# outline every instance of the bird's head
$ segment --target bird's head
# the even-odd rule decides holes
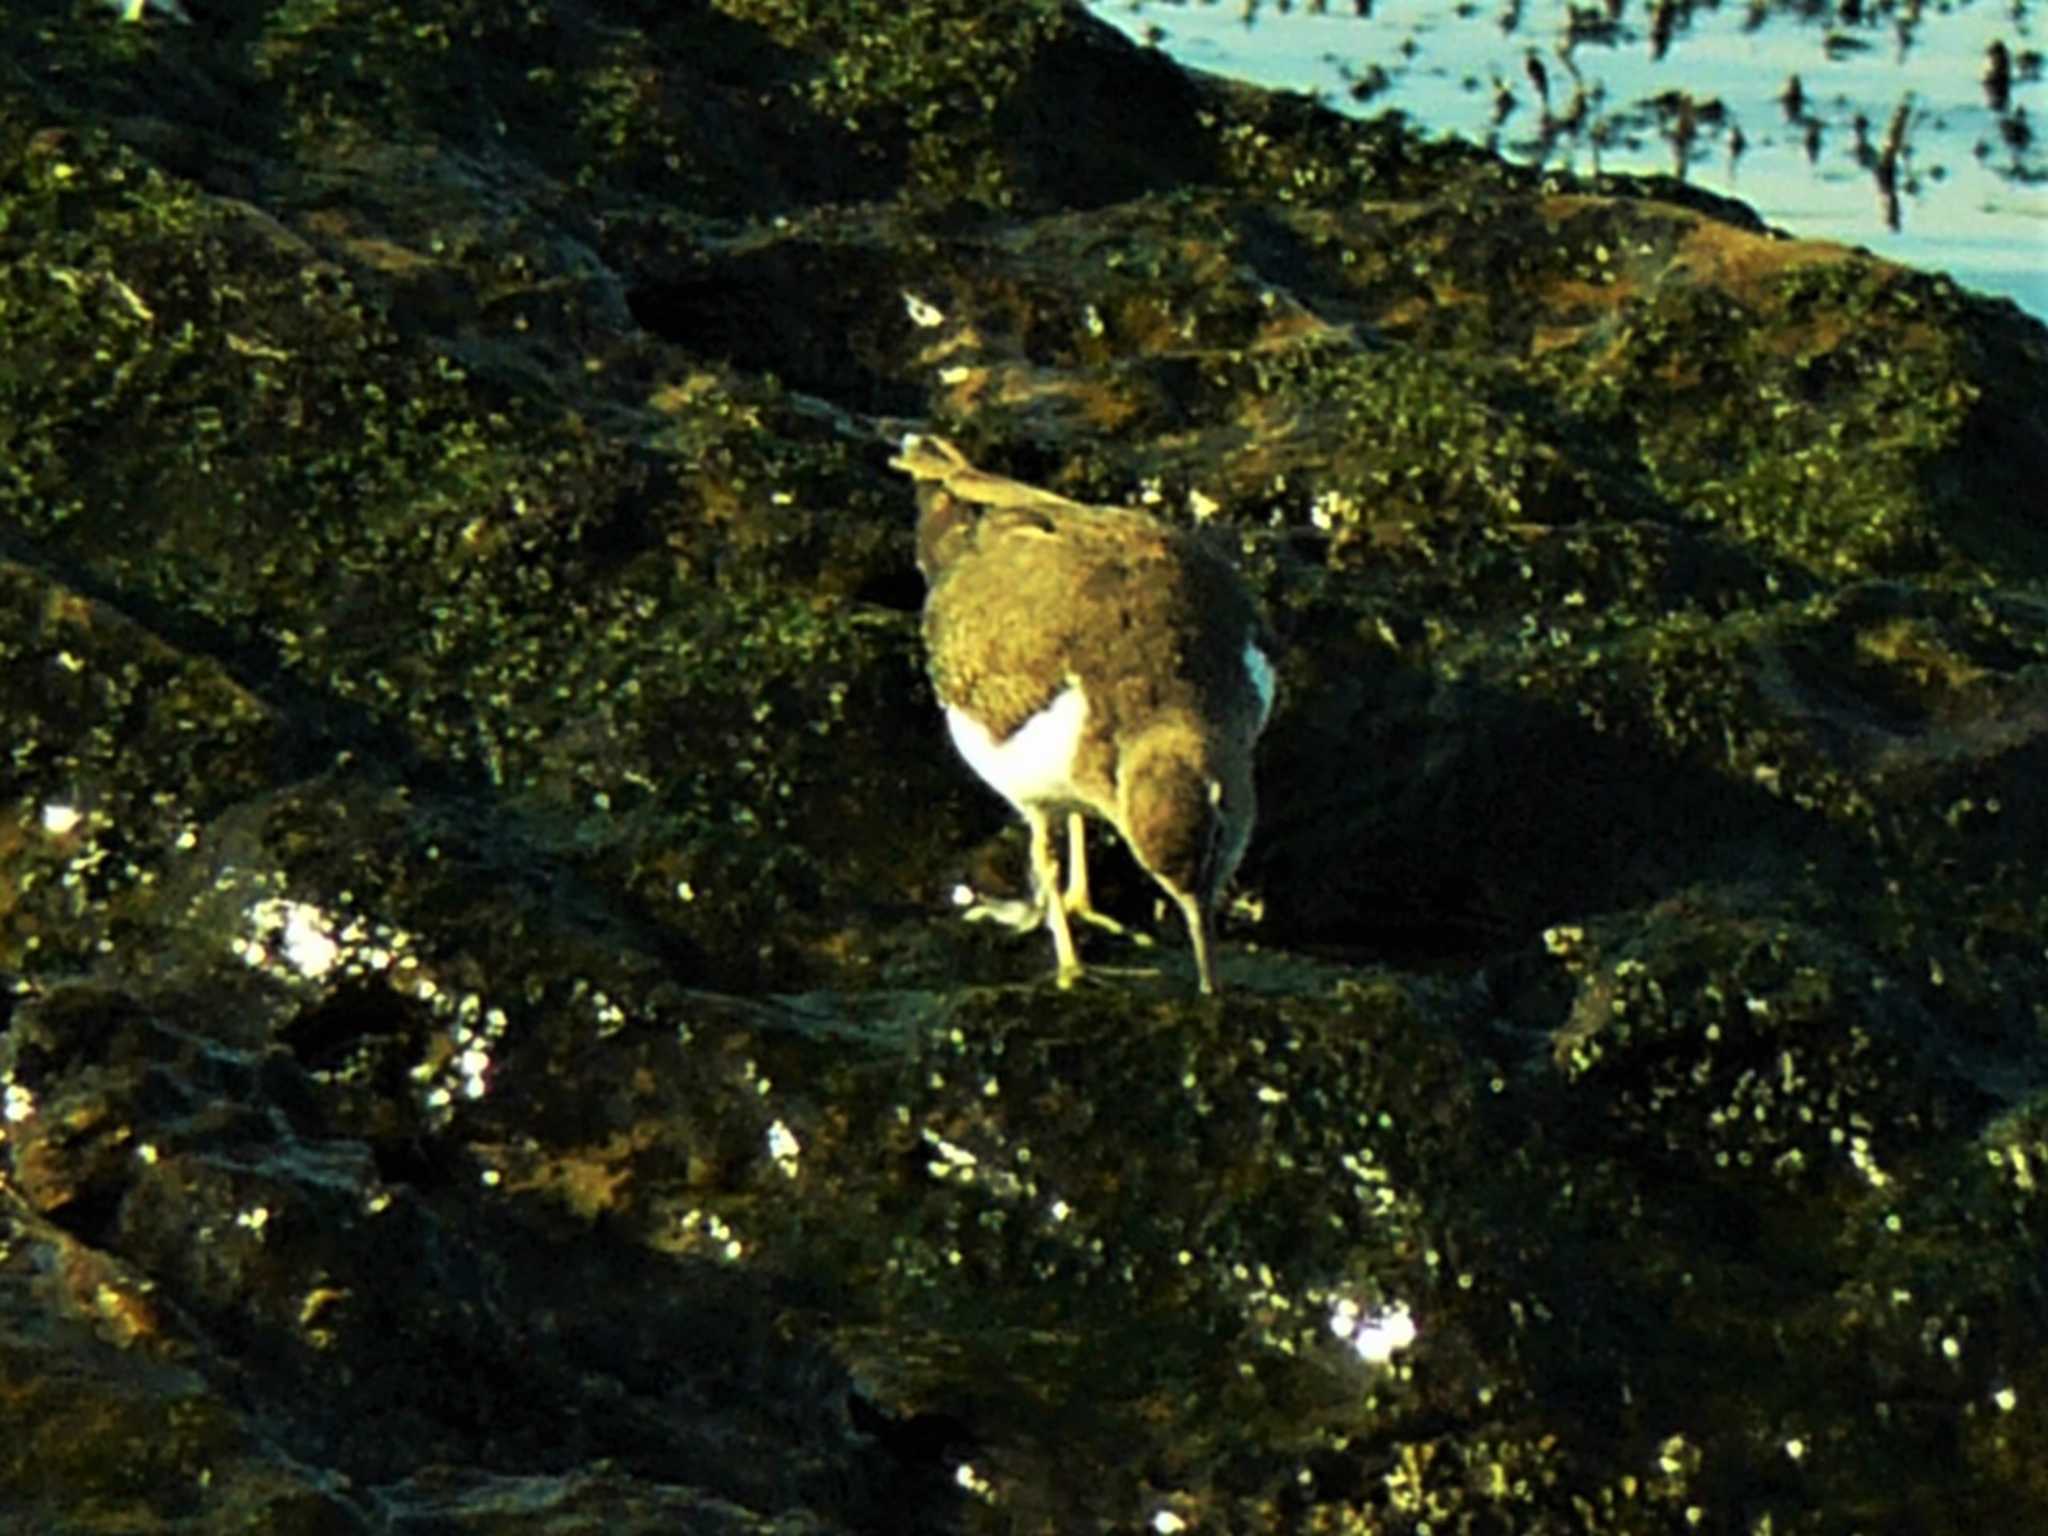
[[[1192,721],[1169,720],[1151,728],[1134,743],[1119,765],[1118,785],[1121,819],[1130,844],[1144,867],[1163,883],[1194,898],[1205,911],[1211,911],[1235,872],[1249,842],[1256,809],[1248,757],[1218,749]]]

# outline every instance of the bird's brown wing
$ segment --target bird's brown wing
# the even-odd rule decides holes
[[[971,713],[1000,741],[1048,704],[1072,681],[1073,616],[1057,547],[1058,527],[1041,513],[1004,510],[982,512],[953,535],[951,556],[936,573],[924,609],[923,627],[932,681],[942,703]]]

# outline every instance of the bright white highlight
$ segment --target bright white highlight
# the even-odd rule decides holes
[[[249,911],[250,925],[260,939],[274,938],[287,964],[302,976],[316,979],[331,970],[340,957],[341,948],[332,933],[326,912],[307,903],[271,898],[254,904]],[[242,950],[244,961],[259,967],[263,959],[260,946]]]
[[[1397,1352],[1409,1347],[1416,1341],[1419,1331],[1407,1306],[1398,1302],[1371,1313],[1364,1313],[1356,1302],[1344,1297],[1333,1304],[1329,1321],[1331,1332],[1346,1341],[1360,1358],[1371,1364],[1386,1365]]]

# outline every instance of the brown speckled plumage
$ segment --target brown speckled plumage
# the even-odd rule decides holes
[[[1209,937],[1215,903],[1243,853],[1254,814],[1251,755],[1267,711],[1246,656],[1249,645],[1270,656],[1271,640],[1239,573],[1201,538],[1134,509],[1089,506],[976,469],[942,439],[911,437],[894,463],[919,480],[918,562],[929,584],[923,623],[931,676],[942,705],[974,721],[999,746],[1075,685],[1087,702],[1069,773],[1071,793],[1036,800],[1011,798],[1032,828],[1037,899],[1054,934],[1064,982],[1078,971],[1053,875],[1048,816],[1059,811],[1090,813],[1110,822],[1187,916],[1203,990],[1213,990]],[[1080,867],[1078,830],[1070,859]]]

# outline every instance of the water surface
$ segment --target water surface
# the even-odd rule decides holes
[[[1325,7],[1131,0],[1094,0],[1098,15],[1191,66],[1271,86],[1315,92],[1334,107],[1366,116],[1397,108],[1425,129],[1486,143],[1513,159],[1583,171],[1666,172],[1749,203],[1771,224],[1801,237],[1839,240],[1915,266],[1945,270],[1970,288],[2011,297],[2038,317],[2048,317],[2048,94],[2031,0],[1969,0],[1906,6],[1851,0],[1822,4],[1645,7],[1640,0],[1451,3],[1447,0],[1337,0]]]

